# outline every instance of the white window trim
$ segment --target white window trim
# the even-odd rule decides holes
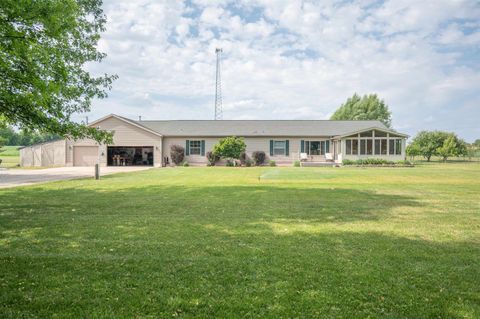
[[[284,140],[273,140],[273,156],[286,156],[286,141]],[[283,147],[276,147],[277,142],[279,143],[283,143]],[[281,150],[283,149],[283,151],[282,153],[277,154],[275,150]]]
[[[197,156],[201,155],[201,140],[190,140],[189,143],[189,155]],[[192,146],[192,142],[193,144],[194,142],[198,142],[198,147],[196,146]],[[197,150],[198,148],[198,154],[192,152],[193,149]]]

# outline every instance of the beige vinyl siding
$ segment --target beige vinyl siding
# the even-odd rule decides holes
[[[328,137],[304,137],[300,138],[296,137],[246,137],[244,140],[246,144],[246,151],[248,156],[250,157],[254,151],[264,151],[268,160],[274,160],[280,162],[292,162],[300,158],[300,147],[301,140],[324,140]],[[202,137],[164,137],[163,142],[164,156],[168,156],[171,163],[170,152],[170,147],[176,144],[186,148],[186,140],[205,140],[205,154],[213,149],[213,146],[222,138]],[[270,156],[270,140],[280,140],[282,141],[289,140],[289,156],[284,156],[278,155],[274,156]],[[190,155],[185,157],[185,160],[190,163],[207,163],[207,160],[205,156],[197,155]],[[318,156],[318,159],[323,158],[325,156]]]
[[[20,150],[20,165],[24,167],[29,167],[33,166],[33,159],[34,161],[33,155],[33,151],[31,147],[25,147]]]
[[[61,166],[65,165],[65,156],[66,144],[65,140],[59,140],[26,147],[20,150],[20,165],[26,167],[32,166],[39,167]]]
[[[154,154],[154,166],[161,166],[162,156],[162,143],[161,141],[162,137],[149,132],[139,127],[114,117],[109,117],[102,121],[94,124],[94,126],[102,130],[112,131],[114,132],[113,143],[108,146],[152,146]],[[99,146],[100,160],[100,166],[107,166],[107,145],[99,145],[94,140],[88,139],[83,140],[73,141],[66,142],[68,143],[67,152],[67,165],[73,165],[73,146],[92,146],[97,145]]]

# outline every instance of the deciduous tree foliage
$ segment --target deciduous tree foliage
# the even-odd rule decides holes
[[[331,117],[332,120],[378,120],[385,124],[387,127],[391,127],[391,112],[390,112],[387,104],[382,100],[380,100],[376,94],[365,95],[361,97],[355,93],[352,97],[348,98],[346,102],[339,107]]]
[[[447,132],[437,131],[420,131],[414,138],[411,143],[407,148],[407,155],[408,152],[423,156],[430,162],[432,156],[441,156],[445,162],[448,157],[457,156],[465,156],[467,153],[466,143],[461,139],[456,136],[456,134]]]
[[[246,145],[243,138],[232,136],[221,139],[218,143],[214,145],[213,149],[213,153],[223,158],[239,159],[241,153],[245,151]]]
[[[78,138],[91,137],[98,141],[109,142],[112,134],[72,122],[71,117],[74,113],[88,112],[93,98],[105,98],[112,82],[117,77],[105,75],[96,78],[84,69],[88,62],[100,62],[106,55],[98,52],[96,47],[101,32],[105,30],[106,18],[101,8],[102,0],[2,0],[0,6],[0,118],[7,123],[26,129],[53,133],[66,137]]]

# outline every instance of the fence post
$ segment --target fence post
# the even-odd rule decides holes
[[[99,163],[95,164],[95,179],[98,180],[99,180],[99,164],[97,164]]]

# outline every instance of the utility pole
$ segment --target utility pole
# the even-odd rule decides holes
[[[221,53],[224,51],[220,48],[216,48],[215,50],[216,56],[216,78],[215,99],[215,111],[214,120],[222,120],[223,118],[222,98],[221,85],[221,74],[220,69],[221,63]]]

